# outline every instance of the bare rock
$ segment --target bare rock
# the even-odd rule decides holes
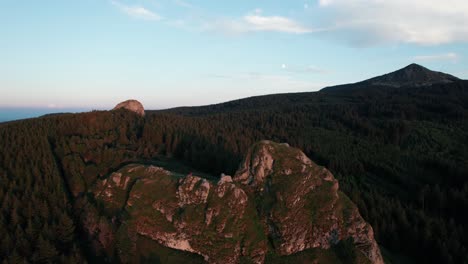
[[[268,254],[273,253],[277,256],[288,256],[305,250],[318,248],[326,250],[334,246],[341,241],[351,238],[360,256],[375,264],[383,264],[383,260],[371,226],[361,217],[357,208],[339,189],[339,183],[326,168],[317,165],[301,151],[286,144],[279,144],[269,141],[261,141],[250,148],[234,177],[223,174],[218,182],[212,182],[206,179],[190,174],[184,177],[158,167],[138,165],[129,165],[112,174],[106,179],[98,180],[92,191],[96,199],[104,205],[108,213],[125,211],[127,216],[114,235],[105,225],[87,220],[90,233],[102,235],[99,240],[104,247],[109,244],[104,238],[109,237],[116,241],[118,245],[124,244],[131,250],[137,247],[137,237],[143,237],[153,240],[163,246],[200,255],[209,263],[240,263],[242,259],[255,263],[265,263]],[[124,248],[119,251],[124,255]],[[135,252],[130,250],[129,255]]]
[[[142,104],[139,101],[135,100],[127,100],[125,101],[120,103],[116,105],[113,109],[114,110],[120,109],[122,108],[136,113],[141,116],[144,116],[145,114],[144,108]]]
[[[219,179],[218,184],[228,183],[232,182],[232,177],[228,175],[222,174],[220,180]]]
[[[188,175],[184,179],[180,180],[177,194],[181,207],[185,205],[206,203],[211,188],[211,184],[206,180],[196,176]]]
[[[284,144],[279,144],[269,141],[261,141],[250,148],[240,168],[233,178],[234,182],[242,184],[247,192],[253,192],[256,199],[264,209],[260,216],[268,226],[268,236],[272,238],[277,254],[282,255],[290,255],[308,249],[317,248],[328,249],[340,241],[351,237],[355,242],[356,248],[374,264],[383,264],[383,260],[378,246],[374,238],[372,227],[360,216],[356,206],[339,190],[339,183],[328,170],[315,164],[301,151]]]

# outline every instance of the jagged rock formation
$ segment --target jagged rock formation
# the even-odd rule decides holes
[[[116,105],[113,109],[113,110],[122,109],[120,108],[126,109],[130,111],[134,112],[141,116],[144,116],[145,114],[144,108],[142,104],[139,101],[135,100],[127,100],[125,101],[120,103]]]
[[[202,256],[208,263],[237,263],[242,262],[265,263],[267,255],[287,256],[309,249],[330,249],[340,241],[352,238],[362,261],[354,260],[359,263],[383,263],[379,248],[373,236],[372,228],[363,220],[354,204],[342,193],[338,191],[338,182],[328,170],[315,164],[300,151],[285,144],[279,144],[268,141],[263,141],[254,145],[249,151],[239,170],[233,177],[224,174],[217,183],[193,175],[183,176],[158,167],[134,164],[125,166],[105,179],[98,180],[90,190],[98,204],[102,205],[111,222],[86,220],[89,231],[94,233],[105,250],[110,241],[115,240],[117,247],[117,252],[122,262],[130,262],[134,260],[144,238],[166,247],[193,253]]]

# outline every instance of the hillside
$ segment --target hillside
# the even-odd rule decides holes
[[[438,82],[427,85],[405,85],[400,87],[359,84],[349,85],[347,89],[256,97],[203,107],[170,109],[162,111],[147,111],[144,118],[124,110],[60,115],[8,123],[0,126],[0,178],[3,184],[0,190],[2,232],[1,256],[8,256],[11,261],[24,259],[40,261],[52,258],[81,263],[84,258],[95,257],[97,261],[111,261],[114,248],[98,243],[91,244],[90,248],[80,241],[109,241],[114,231],[105,221],[118,222],[120,218],[98,217],[94,225],[101,231],[89,233],[79,224],[84,213],[99,215],[106,213],[108,205],[94,200],[93,195],[84,194],[101,180],[133,163],[160,166],[153,163],[176,159],[195,169],[214,175],[227,174],[234,175],[245,154],[254,143],[266,139],[278,142],[287,142],[292,146],[301,150],[316,163],[329,169],[340,183],[340,189],[358,206],[360,214],[373,228],[377,242],[394,254],[407,256],[416,262],[435,263],[466,263],[468,254],[468,229],[465,224],[468,219],[468,104],[468,81],[456,80],[450,82]],[[344,248],[340,246],[337,253],[304,251],[288,256],[288,260],[310,260],[318,254],[325,257],[349,256],[349,244]],[[159,252],[166,258],[184,259],[193,255],[182,255],[162,247]],[[274,263],[288,262],[268,255],[264,258]],[[146,250],[147,240],[140,245]]]
[[[468,81],[459,79],[451,75],[439,72],[432,71],[422,66],[416,64],[412,64],[396,71],[356,83],[339,85],[326,87],[317,92],[308,92],[277,94],[258,96],[235,100],[223,103],[204,106],[188,107],[179,107],[170,109],[154,111],[146,111],[150,113],[171,113],[190,116],[198,116],[218,114],[233,112],[242,112],[256,110],[273,110],[298,108],[312,105],[318,107],[332,104],[339,105],[362,103],[358,100],[363,100],[362,104],[368,104],[374,99],[386,104],[397,103],[409,103],[408,101],[402,102],[398,100],[409,100],[414,98],[414,103],[419,104],[423,107],[440,107],[439,104],[444,105],[452,103],[456,104],[460,103],[460,99],[453,96],[468,85]],[[443,100],[434,105],[430,106],[431,100],[415,98],[419,95],[423,95],[434,99],[442,93],[449,93],[442,95]],[[438,114],[445,115],[445,111]]]
[[[193,253],[210,263],[265,263],[265,258],[281,260],[283,256],[287,256],[307,250],[323,250],[316,258],[325,261],[324,254],[334,255],[338,244],[353,239],[347,248],[355,254],[353,258],[334,257],[346,263],[382,263],[379,249],[374,239],[371,227],[363,221],[356,208],[345,195],[338,191],[338,183],[328,171],[312,163],[302,152],[284,145],[264,141],[256,144],[250,150],[243,165],[234,176],[222,176],[218,181],[212,181],[193,175],[180,175],[155,166],[129,165],[96,182],[91,190],[98,204],[102,205],[106,215],[120,224],[117,230],[104,237],[113,237],[112,241],[98,239],[107,251],[115,247],[121,262],[135,262],[142,256],[152,256],[161,259],[160,249],[151,244],[159,244],[166,247]],[[86,213],[85,228],[100,239],[103,230],[90,223],[96,216]],[[142,242],[147,244],[143,250]]]
[[[302,259],[299,263],[315,260],[326,263],[382,263],[382,258],[371,228],[361,217],[355,205],[342,193],[338,191],[338,183],[326,169],[316,165],[301,152],[286,145],[265,141],[255,144],[249,151],[235,176],[223,176],[219,179],[196,172],[187,175],[183,164],[171,164],[156,152],[145,148],[147,136],[144,129],[147,125],[142,117],[125,110],[109,112],[96,112],[72,115],[52,116],[5,124],[0,131],[3,138],[1,174],[3,185],[0,193],[2,202],[2,233],[6,235],[0,243],[1,257],[12,263],[19,261],[79,263],[85,260],[92,262],[231,263],[247,263],[282,262],[285,257],[300,253]],[[17,140],[23,143],[8,147],[5,143]],[[14,156],[22,163],[14,162]]]
[[[189,108],[179,108],[154,112],[155,120],[164,115],[180,117],[180,128],[186,134],[203,135],[204,141],[213,144],[205,147],[207,155],[220,144],[240,161],[239,152],[252,142],[265,138],[290,144],[301,149],[316,162],[329,168],[339,180],[343,189],[359,207],[365,219],[370,221],[376,232],[377,240],[392,251],[431,263],[445,262],[462,263],[466,259],[468,244],[466,240],[467,230],[463,224],[468,218],[463,208],[467,207],[468,143],[468,81],[454,80],[450,82],[438,82],[428,85],[404,85],[400,87],[360,83],[340,86],[344,89],[333,90],[325,89],[319,92],[259,96],[215,105]],[[227,164],[223,160],[211,157],[214,163],[203,165],[206,170],[218,171],[219,164]],[[194,145],[182,140],[181,144],[189,153],[178,153],[179,157],[183,157],[190,162],[190,146]],[[230,165],[232,172],[236,165]]]

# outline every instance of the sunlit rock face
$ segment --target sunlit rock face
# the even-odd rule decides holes
[[[233,180],[243,185],[247,192],[253,192],[259,202],[256,206],[261,208],[260,217],[267,226],[268,234],[274,245],[275,251],[280,255],[290,255],[310,248],[330,248],[342,240],[352,238],[355,244],[359,244],[359,250],[373,263],[383,263],[379,248],[374,238],[372,227],[362,219],[356,207],[343,193],[339,192],[339,183],[326,168],[317,165],[298,149],[293,148],[286,144],[279,144],[269,141],[262,141],[251,147]]]
[[[122,109],[120,108],[126,109],[130,111],[134,112],[141,116],[144,116],[145,114],[144,108],[142,104],[139,101],[135,100],[127,100],[125,101],[120,103],[116,105],[113,109],[113,110]]]
[[[265,263],[272,255],[281,257],[312,249],[329,250],[341,241],[351,238],[357,251],[366,263],[383,263],[379,248],[374,238],[371,226],[362,219],[356,207],[339,189],[338,182],[328,170],[315,164],[302,152],[285,144],[280,144],[268,141],[261,141],[251,147],[235,176],[222,175],[218,181],[209,180],[192,174],[185,176],[158,167],[134,164],[128,165],[95,183],[91,192],[111,220],[105,225],[96,220],[87,220],[93,227],[88,228],[96,235],[104,248],[116,245],[116,253],[123,262],[133,262],[141,247],[141,238],[165,247],[198,255],[209,263]],[[157,250],[149,246],[145,246],[146,251]],[[348,263],[363,263],[355,260]]]

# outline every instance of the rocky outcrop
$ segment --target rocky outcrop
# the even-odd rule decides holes
[[[120,103],[116,105],[113,109],[113,110],[122,109],[122,108],[136,113],[141,116],[144,116],[145,114],[144,108],[142,104],[139,101],[135,100],[127,100],[125,101]]]
[[[129,165],[112,174],[106,179],[101,180],[95,185],[93,192],[98,202],[105,205],[107,211],[112,212],[121,207],[128,215],[128,220],[124,222],[115,235],[117,244],[121,244],[123,240],[130,241],[132,248],[136,248],[138,236],[147,237],[169,248],[191,252],[202,256],[210,263],[238,263],[241,257],[247,257],[257,263],[263,263],[267,248],[266,237],[258,233],[256,229],[251,226],[251,221],[255,221],[256,211],[244,190],[234,183],[230,176],[223,176],[219,182],[212,182],[200,177],[191,175],[181,178],[159,167],[139,165]],[[121,250],[119,254],[124,260],[128,259],[127,252]]]
[[[139,239],[143,237],[163,246],[200,255],[209,263],[237,263],[242,262],[265,263],[267,256],[287,256],[310,249],[330,250],[340,241],[352,238],[358,253],[372,263],[381,264],[383,261],[371,227],[362,219],[357,209],[343,193],[339,192],[338,182],[328,170],[315,164],[300,151],[285,144],[279,144],[268,141],[263,141],[254,145],[249,151],[239,170],[233,177],[223,174],[217,183],[191,174],[184,177],[158,167],[139,165],[129,165],[103,179],[98,180],[92,190],[96,200],[111,215],[110,219],[121,218],[113,221],[120,224],[114,233],[108,234],[110,229],[94,223],[92,231],[99,238],[101,230],[106,233],[102,237],[115,239],[116,245],[125,245],[117,248],[117,253],[123,262],[128,262],[139,246]],[[102,239],[103,248],[110,245],[109,241]]]
[[[355,205],[342,193],[338,191],[339,185],[337,181],[328,170],[315,164],[300,151],[285,144],[278,144],[268,141],[262,141],[251,148],[239,170],[234,177],[234,181],[243,184],[260,198],[260,205],[264,206],[260,216],[268,223],[269,235],[274,242],[277,253],[281,255],[288,255],[312,248],[329,248],[336,244],[340,241],[351,237],[359,246],[359,250],[373,263],[384,263],[379,248],[374,238],[372,227],[362,219]]]

